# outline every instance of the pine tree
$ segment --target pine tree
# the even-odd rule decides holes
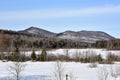
[[[19,61],[20,59],[20,53],[18,48],[16,47],[14,52],[13,52],[11,57],[12,59],[10,60],[15,61]]]
[[[33,50],[31,55],[31,59],[34,60],[36,60],[36,57],[35,50]]]
[[[13,61],[17,61],[17,57],[16,53],[13,52],[11,56],[11,60]]]
[[[100,64],[103,60],[101,54],[99,54],[98,57],[98,61]]]
[[[43,49],[41,54],[40,57],[40,61],[46,61],[47,59],[47,53],[45,49]]]

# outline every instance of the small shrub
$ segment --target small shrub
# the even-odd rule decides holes
[[[96,68],[97,66],[97,64],[95,63],[90,63],[89,66],[91,68]]]
[[[48,54],[47,56],[47,60],[50,61],[56,61],[57,60],[57,56],[53,54]]]

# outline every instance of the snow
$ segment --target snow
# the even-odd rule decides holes
[[[41,76],[42,77],[46,76],[48,78],[54,77],[54,66],[55,62],[32,62],[28,61],[30,62],[25,62],[25,64],[27,64],[25,71],[23,72],[24,76],[24,78],[31,78],[31,80],[35,80],[35,78],[37,78]],[[84,80],[88,80],[88,78],[93,79],[91,80],[96,80],[96,75],[95,77],[96,69],[92,69],[88,68],[88,64],[84,64],[72,62],[66,62],[64,63],[63,63],[65,67],[65,71],[66,69],[65,73],[69,74],[70,73],[74,74],[77,80],[81,79]],[[11,62],[0,62],[0,68],[1,66],[0,71],[0,77],[6,76],[10,73],[7,71],[7,67],[9,66],[6,66],[11,64]]]
[[[86,51],[93,53],[91,52],[93,52],[98,55],[99,54],[101,54],[103,58],[106,58],[107,54],[111,53],[117,55],[119,55],[120,57],[120,50],[111,50],[101,49],[97,49],[87,48],[85,49],[55,49],[47,51],[48,54],[61,55],[65,55],[66,54],[66,50],[68,50],[69,56],[72,57],[77,53],[82,53],[82,54],[86,53]],[[30,54],[31,56],[32,51],[27,51],[29,52],[24,53],[29,56]],[[36,53],[37,55],[41,53],[41,49],[40,51],[36,51]]]
[[[28,61],[23,63],[26,64],[26,67],[23,73],[23,77],[22,80],[54,80],[54,74],[55,62],[34,62]],[[89,68],[89,63],[85,63],[69,62],[63,62],[64,70],[65,74],[69,74],[68,75],[71,73],[73,74],[76,80],[99,80],[97,79],[98,77],[98,69],[104,66],[110,67],[109,66],[111,65],[106,65],[98,64],[98,67],[96,68]],[[10,77],[7,75],[10,75],[9,71],[7,69],[9,64],[10,65],[13,63],[9,61],[10,62],[1,62],[0,60],[0,79],[3,79],[1,78],[8,76],[6,77]],[[117,64],[113,64],[116,65],[120,65],[119,63],[115,63]]]
[[[23,71],[23,76],[22,80],[54,80],[54,75],[55,63],[57,62],[34,62],[28,61],[23,63],[27,65],[25,68],[24,73]],[[98,80],[98,71],[99,69],[104,67],[105,65],[108,68],[110,68],[111,65],[105,64],[98,64],[96,68],[89,68],[89,63],[72,62],[63,62],[64,70],[65,74],[64,73],[64,77],[65,75],[66,74],[70,75],[71,74],[74,76],[75,80]],[[65,55],[66,50],[68,50],[69,55],[72,57],[78,52],[79,54],[79,52],[83,54],[84,54],[85,51],[90,51],[90,52],[92,51],[96,53],[96,54],[100,54],[105,58],[108,53],[110,52],[116,55],[120,55],[120,50],[116,51],[110,50],[112,51],[108,51],[105,49],[91,49],[87,48],[89,49],[56,49],[47,51],[48,54],[61,55]],[[8,70],[9,65],[10,65],[14,62],[8,61],[9,62],[4,62],[0,61],[0,80],[4,80],[2,79],[8,78],[8,80],[9,80],[10,75],[11,75]],[[30,54],[31,56],[32,51],[29,51],[24,53],[29,56]],[[41,53],[41,49],[40,51],[36,51],[36,54],[40,54]],[[120,62],[115,62],[117,63],[113,64],[114,65],[120,65]],[[115,79],[111,77],[109,80],[113,80]],[[116,80],[120,80],[120,76],[119,78]]]

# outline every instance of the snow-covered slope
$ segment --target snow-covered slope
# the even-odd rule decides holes
[[[84,31],[86,30],[82,31],[77,31],[79,32],[72,31],[68,30],[70,31],[60,32],[62,33],[56,33],[45,30],[40,28],[35,27],[31,27],[25,30],[20,31],[18,32],[29,33],[39,35],[43,35],[45,37],[52,38],[50,37],[56,38],[73,40],[83,42],[93,43],[99,40],[108,40],[115,39],[115,38],[108,34],[104,32],[100,31]]]
[[[20,31],[18,32],[29,33],[38,35],[42,35],[46,37],[54,37],[56,34],[52,32],[42,29],[35,27],[31,27],[25,30]]]
[[[104,32],[100,31],[80,31],[76,32],[72,31],[66,31],[64,32],[63,32],[59,34],[57,34],[58,39],[59,38],[66,39],[70,39],[83,42],[87,42],[91,43],[95,42],[99,40],[108,40],[115,39],[115,38]]]

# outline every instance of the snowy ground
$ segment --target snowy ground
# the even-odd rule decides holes
[[[33,62],[29,61],[24,63],[27,64],[27,65],[23,73],[23,79],[21,80],[54,80],[54,74],[55,62]],[[103,68],[103,66],[109,68],[110,68],[111,65],[105,65],[99,64],[97,68],[89,68],[89,63],[85,63],[87,64],[83,63],[69,62],[63,62],[64,69],[64,73],[70,75],[72,72],[72,74],[75,79],[76,80],[98,80],[98,74],[99,76],[98,72],[100,68]],[[7,76],[8,78],[8,74],[10,77],[10,74],[8,70],[8,66],[12,64],[12,62],[1,62],[0,60],[0,80],[5,80],[1,78],[3,78]],[[120,65],[120,63],[116,63],[118,64],[113,64],[116,65]],[[115,80],[113,79],[108,79],[111,80]],[[120,79],[116,79],[119,80],[120,80]]]
[[[96,54],[101,54],[103,58],[106,58],[107,54],[111,53],[117,55],[119,55],[120,57],[120,50],[111,50],[109,51],[105,49],[94,49],[88,48],[86,49],[56,49],[48,51],[47,52],[48,54],[61,55],[65,55],[66,51],[67,50],[68,50],[69,56],[73,57],[76,53],[82,53],[83,54],[87,52],[85,51],[90,52],[92,53],[92,52]],[[31,56],[32,51],[27,51],[29,52],[24,53],[29,56],[30,54]],[[36,54],[40,54],[41,53],[41,49],[40,51],[36,51]]]
[[[75,79],[73,80],[99,80],[98,77],[99,73],[98,75],[100,69],[106,67],[108,70],[112,65],[100,64],[97,65],[97,68],[89,68],[89,63],[81,63],[77,62],[79,63],[73,62],[63,62],[64,69],[64,73],[69,75],[72,74]],[[54,76],[55,62],[35,62],[27,61],[29,62],[25,62],[23,63],[27,65],[23,73],[23,77],[22,80],[54,80]],[[108,51],[104,49],[68,49],[68,51],[71,57],[72,56],[77,52],[80,53],[78,52],[84,53],[86,51],[93,51],[97,53],[95,54],[100,54],[104,57],[106,57],[106,55],[110,52],[117,55],[120,55],[120,51]],[[4,62],[0,61],[0,80],[8,80],[4,78],[6,77],[9,80],[11,79],[9,78],[10,74],[8,70],[9,65],[10,65],[13,63],[9,61],[10,62]],[[58,55],[62,54],[64,55],[66,51],[66,49],[57,49],[55,50],[47,51],[48,54],[53,54]],[[29,51],[24,54],[29,55],[33,52]],[[118,62],[119,63],[113,64],[113,66],[119,65],[120,67],[120,63]],[[36,51],[36,54],[40,54],[42,52],[40,51]],[[114,78],[110,78],[109,80],[114,80]],[[120,80],[120,78],[119,78],[116,80]]]
[[[33,78],[38,78],[38,76],[43,76],[41,75],[48,76],[49,76],[50,79],[53,75],[54,77],[54,64],[56,63],[52,62],[27,62],[24,64],[27,64],[26,68],[23,74],[25,74],[23,75],[32,79],[32,80],[36,80],[32,78],[35,77]],[[94,69],[95,68],[91,69],[93,68],[88,68],[88,64],[84,64],[72,62],[67,62],[69,63],[64,63],[65,68],[66,72],[64,73],[73,73],[75,76],[77,80],[89,80],[89,79],[93,80],[97,80],[97,70],[96,68]],[[0,74],[1,78],[3,76],[8,76],[9,74],[9,72],[7,70],[9,64],[10,66],[11,62],[0,62]]]

